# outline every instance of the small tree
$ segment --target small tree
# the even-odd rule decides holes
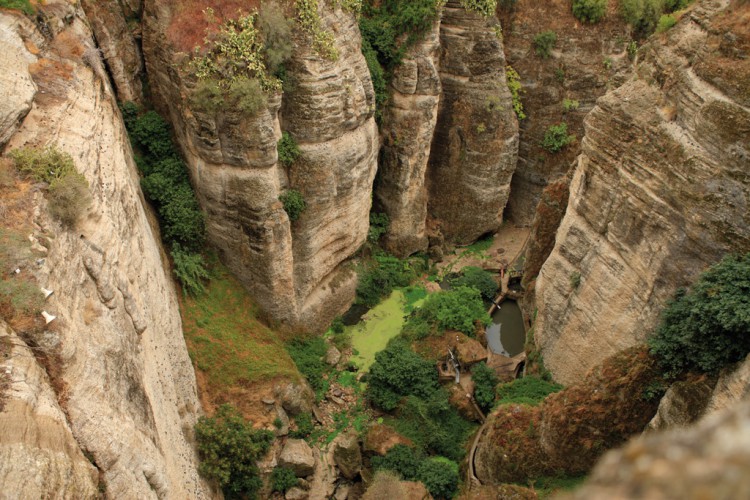
[[[472,369],[472,380],[475,385],[474,395],[477,402],[481,409],[486,412],[492,408],[495,400],[495,389],[499,381],[497,376],[494,371],[483,362],[475,365]]]
[[[273,433],[266,430],[254,430],[251,423],[245,421],[233,406],[225,404],[219,407],[214,417],[200,417],[195,429],[198,448],[201,459],[199,470],[205,477],[218,482],[227,498],[235,498],[254,497],[257,491],[262,485],[256,463],[268,450],[273,439]]]
[[[433,497],[444,499],[450,499],[457,492],[459,477],[458,470],[458,466],[455,462],[443,457],[434,457],[423,461],[419,468],[417,475],[418,480],[423,482]]]
[[[649,343],[651,353],[657,356],[666,374],[672,376],[691,370],[710,373],[715,373],[728,364],[743,360],[750,351],[750,262],[750,253],[743,256],[729,256],[702,274],[690,291],[679,290],[663,312],[661,323]]]
[[[486,325],[491,321],[487,313],[479,291],[465,286],[461,286],[454,290],[430,294],[417,314],[442,330],[458,330],[470,336],[475,335],[476,322]]]
[[[575,136],[568,134],[567,123],[561,123],[559,124],[550,126],[545,133],[542,145],[545,149],[551,153],[557,153],[575,140]]]
[[[597,23],[605,16],[608,4],[608,0],[573,0],[572,9],[575,17],[584,22],[593,23]]]
[[[278,155],[279,162],[285,167],[289,167],[298,159],[301,154],[301,151],[295,139],[287,132],[283,132],[282,136],[277,145]]]
[[[298,479],[292,469],[281,467],[275,467],[271,474],[271,481],[272,491],[284,493],[298,484]]]
[[[551,51],[557,43],[557,36],[555,32],[550,30],[547,30],[536,35],[533,40],[536,54],[545,59],[551,57]]]

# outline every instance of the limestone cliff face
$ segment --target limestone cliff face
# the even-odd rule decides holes
[[[4,492],[18,494],[24,498],[56,498],[75,499],[96,497],[98,480],[96,468],[86,459],[74,437],[44,370],[36,361],[32,350],[0,319],[0,342],[3,358],[0,364],[0,447],[0,483]]]
[[[425,176],[435,129],[441,90],[440,77],[438,70],[440,42],[439,32],[440,24],[438,19],[424,38],[409,49],[402,62],[395,70],[391,86],[391,102],[384,114],[382,127],[383,133],[382,156],[375,193],[380,206],[390,219],[389,229],[383,240],[387,249],[396,255],[405,256],[427,248],[428,242],[425,225],[427,216],[427,190],[425,184]]]
[[[295,51],[288,68],[288,77],[295,85],[289,92],[269,98],[269,107],[251,118],[231,109],[210,115],[191,109],[184,96],[195,82],[184,70],[186,55],[165,42],[168,25],[175,14],[174,7],[165,2],[146,1],[144,17],[144,51],[151,84],[163,111],[170,117],[192,174],[197,193],[206,212],[209,240],[221,250],[222,258],[269,314],[284,327],[320,330],[347,308],[354,296],[355,276],[344,264],[365,240],[369,223],[370,195],[377,165],[378,137],[373,115],[374,91],[360,47],[361,40],[354,15],[320,1],[322,26],[334,33],[339,58],[333,62],[312,51],[310,38],[299,30],[294,36]],[[281,124],[298,142],[303,156],[288,170],[279,164],[276,145],[281,135]],[[278,198],[287,187],[301,191],[307,206],[299,220],[291,223]]]
[[[608,355],[643,340],[657,322],[661,309],[677,287],[691,284],[700,272],[729,252],[750,250],[750,179],[747,172],[750,155],[750,108],[741,91],[750,60],[747,56],[748,24],[733,21],[747,15],[750,5],[716,0],[700,2],[676,27],[642,48],[638,76],[600,99],[586,119],[582,152],[571,186],[569,206],[558,233],[555,248],[542,269],[536,286],[538,313],[535,334],[547,366],[562,383],[572,383]],[[721,48],[722,36],[736,39],[741,53],[728,53]],[[711,83],[692,65],[697,61],[712,72]],[[714,76],[723,70],[722,79]]]
[[[499,25],[494,17],[488,20],[474,12],[465,10],[457,0],[451,0],[445,4],[440,27],[440,76],[442,91],[435,134],[430,153],[427,181],[429,195],[428,212],[447,240],[456,243],[470,243],[483,234],[497,229],[502,221],[502,216],[509,194],[511,177],[515,169],[518,146],[518,127],[505,77],[505,59],[502,42],[498,36]]]
[[[75,450],[64,429],[68,425],[80,449],[86,451],[99,469],[109,498],[208,498],[212,492],[197,474],[197,458],[192,444],[192,430],[200,411],[193,371],[182,336],[176,294],[155,232],[145,210],[129,142],[100,59],[87,57],[85,65],[79,56],[95,45],[81,9],[65,1],[49,1],[45,7],[44,37],[31,22],[15,15],[0,14],[1,32],[21,37],[37,55],[25,51],[12,67],[3,67],[3,73],[32,74],[37,91],[32,107],[4,150],[54,145],[72,156],[78,169],[89,182],[93,204],[75,229],[66,229],[49,217],[41,194],[32,221],[34,243],[45,253],[43,261],[29,263],[39,284],[55,292],[44,306],[58,318],[34,342],[59,353],[60,382],[68,391],[56,394],[67,413],[67,422],[53,410],[50,424],[60,438],[56,450],[63,446],[76,475],[82,479],[91,470],[80,466],[80,451]],[[91,498],[88,479],[74,487],[70,477],[68,483],[47,484],[60,487],[49,496]],[[23,462],[4,463],[4,467],[25,469]],[[36,491],[31,484],[24,486],[32,497]]]
[[[518,165],[512,180],[507,215],[515,224],[530,225],[535,215],[535,210],[545,186],[568,172],[574,159],[580,152],[580,141],[584,133],[583,118],[594,106],[597,98],[623,83],[625,75],[629,73],[631,64],[627,54],[627,46],[630,39],[628,27],[617,13],[617,2],[611,2],[607,16],[597,24],[582,23],[573,16],[570,0],[552,0],[541,2],[534,0],[519,0],[510,10],[502,7],[498,9],[503,27],[505,51],[508,63],[519,73],[523,87],[522,99],[527,117],[520,122],[520,139]],[[578,140],[558,153],[550,153],[541,146],[547,127],[566,122],[569,133],[576,135]],[[556,34],[558,40],[547,59],[536,54],[533,40],[536,35],[549,30]],[[566,112],[563,108],[563,99],[577,100],[579,107]]]

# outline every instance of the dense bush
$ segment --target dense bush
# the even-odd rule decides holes
[[[257,78],[239,77],[232,81],[228,88],[226,100],[231,105],[233,109],[239,110],[249,116],[254,116],[262,110],[266,108],[268,104],[266,95],[263,91],[261,83]]]
[[[375,470],[384,469],[395,471],[406,481],[412,481],[416,479],[419,467],[424,458],[423,454],[417,449],[401,444],[397,444],[388,450],[384,457],[374,456],[371,460],[372,465]]]
[[[660,325],[649,341],[650,350],[658,359],[666,374],[672,376],[689,371],[715,373],[728,364],[743,360],[750,351],[750,263],[750,253],[743,256],[729,256],[703,273],[689,291],[680,290],[664,310]]]
[[[496,394],[496,387],[499,381],[497,376],[494,371],[483,362],[475,365],[471,370],[472,376],[472,380],[475,384],[474,395],[476,402],[485,413],[493,407]]]
[[[607,10],[608,0],[573,0],[572,10],[575,17],[582,21],[590,23],[598,23],[605,15]]]
[[[207,78],[198,81],[189,99],[191,107],[196,110],[209,113],[216,113],[225,107],[225,99],[223,90],[220,87],[217,78]]]
[[[171,254],[174,265],[174,274],[181,283],[184,293],[189,295],[196,296],[203,293],[205,290],[204,282],[211,277],[208,271],[202,254],[183,250],[179,243],[175,243],[172,247]]]
[[[145,155],[147,160],[159,161],[170,158],[175,157],[176,154],[171,137],[169,125],[154,111],[148,111],[136,119],[133,123],[132,127],[129,131],[131,140],[136,144]]]
[[[277,492],[284,493],[288,490],[297,485],[299,481],[295,474],[295,472],[291,469],[283,467],[275,467],[271,474],[271,483],[272,491]]]
[[[625,20],[634,28],[636,37],[645,37],[651,34],[658,28],[662,30],[668,29],[674,18],[664,17],[663,14],[668,14],[675,11],[683,9],[693,2],[690,0],[620,0],[620,11]]]
[[[325,363],[323,359],[327,351],[327,346],[324,340],[319,337],[305,339],[293,339],[287,346],[287,350],[297,366],[299,370],[305,377],[313,388],[319,394],[327,389],[327,381],[323,379],[323,375],[329,371],[329,367]]]
[[[282,202],[284,210],[285,210],[291,222],[293,222],[299,219],[299,218],[306,208],[306,203],[301,192],[294,189],[289,189],[279,196],[279,200]]]
[[[387,255],[376,255],[372,261],[368,263],[360,270],[356,302],[371,307],[376,306],[381,299],[391,294],[394,288],[407,286],[416,278],[416,274],[411,264],[406,260],[401,260],[395,257]]]
[[[367,390],[367,396],[374,405],[386,411],[390,411],[396,408],[403,396],[414,395],[427,398],[438,389],[437,374],[435,365],[414,353],[406,343],[398,341],[391,341],[386,349],[376,354],[374,363],[370,369]]]
[[[428,296],[423,306],[416,312],[416,316],[422,317],[429,323],[435,326],[441,331],[448,330],[457,330],[474,337],[477,322],[486,325],[490,323],[490,318],[486,310],[479,291],[473,288],[462,286],[453,290],[434,293]]]
[[[673,15],[669,14],[665,14],[660,17],[657,25],[656,32],[661,33],[667,31],[675,25],[677,21]]]
[[[497,7],[497,0],[460,0],[461,5],[466,9],[477,12],[485,17],[491,17],[495,15],[495,11]]]
[[[295,417],[296,429],[290,432],[290,436],[294,438],[303,439],[310,435],[313,430],[314,426],[311,415],[303,412],[299,414]]]
[[[295,139],[287,132],[283,132],[282,136],[277,145],[278,157],[279,162],[285,167],[289,167],[300,157],[301,151]]]
[[[368,233],[368,240],[372,243],[377,243],[379,240],[388,230],[390,222],[388,215],[385,213],[381,213],[371,212],[369,218],[370,225]]]
[[[482,297],[490,301],[494,300],[497,291],[499,287],[493,276],[493,274],[481,268],[473,266],[469,266],[461,269],[461,274],[448,280],[453,288],[458,288],[462,286],[473,288],[479,291]]]
[[[451,499],[457,491],[459,479],[458,467],[457,463],[443,457],[434,457],[426,460],[421,463],[417,474],[417,479],[424,483],[432,496],[439,499]]]
[[[533,40],[535,51],[537,55],[545,59],[551,57],[551,51],[557,43],[557,36],[555,32],[550,30],[547,30],[536,35]]]
[[[506,75],[508,87],[512,97],[513,107],[518,119],[522,120],[526,118],[521,97],[524,92],[521,83],[519,74],[510,66],[506,66]]]
[[[268,450],[274,438],[271,432],[264,430],[254,430],[251,423],[245,421],[231,405],[226,404],[219,407],[214,417],[201,417],[195,427],[196,442],[201,460],[199,471],[210,480],[215,480],[221,487],[226,498],[254,498],[257,491],[262,485],[256,463]]]
[[[575,136],[568,134],[567,123],[561,123],[556,125],[552,125],[546,130],[542,145],[545,149],[551,153],[557,153],[575,140]]]
[[[538,378],[534,376],[528,376],[497,386],[497,391],[498,404],[526,404],[531,406],[535,406],[541,403],[548,395],[559,391],[563,389],[561,385]]]

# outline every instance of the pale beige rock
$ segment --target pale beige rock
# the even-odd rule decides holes
[[[734,405],[741,400],[747,399],[750,395],[750,356],[733,370],[729,370],[721,373],[706,408],[706,414],[708,414],[719,411]]]
[[[5,378],[7,382],[0,381],[0,387],[7,383],[7,387],[0,396],[0,483],[0,499],[19,498],[94,499],[98,494],[98,472],[83,454],[73,435],[64,413],[59,405],[44,369],[38,364],[32,350],[0,319],[0,342],[6,355],[0,361],[0,378]]]
[[[0,68],[4,69],[0,73],[0,148],[2,148],[15,131],[21,120],[29,111],[37,89],[29,72],[28,65],[36,60],[35,56],[26,49],[19,33],[24,28],[28,29],[27,21],[16,16],[5,12],[0,12]]]
[[[500,26],[495,18],[486,19],[474,12],[465,10],[458,0],[450,0],[445,4],[440,29],[441,56],[440,61],[440,75],[442,90],[435,133],[427,175],[427,184],[429,193],[428,214],[436,221],[447,241],[457,243],[470,243],[485,233],[496,230],[500,225],[510,189],[511,177],[516,167],[518,144],[518,123],[514,113],[505,75],[505,59],[502,42],[495,29]]]
[[[425,178],[435,126],[441,90],[440,77],[438,70],[440,42],[439,36],[440,22],[438,18],[424,37],[408,50],[401,64],[395,69],[391,85],[391,99],[387,108],[383,113],[383,137],[382,158],[379,169],[380,180],[375,193],[379,207],[389,216],[390,224],[383,241],[386,248],[395,255],[402,257],[427,248],[428,241],[425,224],[427,213],[427,190],[425,186]]]
[[[135,164],[111,89],[88,66],[70,61],[71,78],[43,75],[44,83],[56,93],[39,98],[8,147],[55,145],[72,156],[77,167],[89,182],[93,203],[75,230],[66,230],[47,216],[43,206],[34,220],[50,249],[36,277],[46,287],[56,291],[45,304],[48,311],[58,317],[56,331],[48,341],[59,342],[63,366],[62,377],[69,387],[67,407],[71,429],[81,448],[90,452],[103,477],[108,496],[115,498],[207,498],[214,495],[197,473],[197,457],[192,442],[192,430],[200,412],[194,375],[184,342],[173,281],[166,270],[164,255],[143,205]],[[83,45],[91,45],[91,36],[79,7],[63,2],[47,2],[48,24],[56,29],[62,27]],[[55,13],[62,12],[69,19],[64,23]],[[56,57],[55,53],[42,53],[47,57]]]
[[[350,480],[355,479],[361,470],[362,464],[362,457],[359,442],[357,435],[354,430],[340,435],[330,444],[333,448],[333,456],[335,464],[337,465],[342,476]]]
[[[691,62],[722,57],[708,40],[711,35],[704,27],[728,2],[703,2],[664,37],[656,38],[640,51],[639,77],[601,98],[587,118],[583,150],[572,182],[568,208],[557,235],[555,248],[541,270],[536,289],[538,312],[534,336],[554,377],[566,385],[574,382],[609,355],[644,340],[657,323],[664,304],[677,288],[694,282],[699,273],[728,253],[750,251],[750,181],[747,177],[747,156],[750,149],[750,111],[698,77],[691,67]]]
[[[297,477],[306,477],[310,475],[314,472],[316,462],[311,448],[304,440],[298,439],[289,439],[286,443],[279,457],[278,461],[280,466],[292,469]]]
[[[683,427],[693,423],[703,416],[717,380],[705,378],[697,381],[687,381],[675,382],[670,386],[661,400],[656,415],[649,423],[647,429],[649,431],[670,429],[676,427]]]

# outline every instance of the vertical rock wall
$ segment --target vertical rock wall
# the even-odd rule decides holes
[[[518,143],[518,127],[505,77],[505,58],[497,20],[484,18],[475,12],[465,10],[458,0],[446,2],[440,28],[441,57],[440,62],[440,74],[442,93],[438,114],[438,121],[432,146],[427,176],[427,184],[429,192],[428,213],[439,226],[446,240],[456,243],[470,243],[482,235],[499,227],[510,190],[510,181],[516,166]]]
[[[49,1],[41,8],[46,15],[41,33],[32,22],[4,14],[0,16],[3,33],[16,33],[26,42],[25,55],[3,71],[32,75],[36,91],[32,107],[4,150],[53,145],[72,156],[77,168],[87,178],[94,202],[75,229],[66,229],[50,218],[41,194],[33,220],[32,240],[45,252],[44,260],[30,264],[39,283],[54,292],[44,306],[58,318],[35,341],[44,348],[60,350],[60,378],[68,388],[66,394],[57,394],[67,413],[68,424],[79,447],[87,452],[102,474],[108,498],[208,498],[213,494],[198,474],[192,431],[200,411],[194,375],[182,334],[176,294],[150,215],[144,210],[138,177],[126,133],[101,61],[97,57],[82,59],[81,55],[95,46],[81,9],[64,1]],[[56,490],[49,496],[80,498],[91,497],[83,488],[74,491]],[[72,450],[70,459],[76,461],[81,452]],[[20,462],[9,467],[26,467]]]
[[[748,25],[737,20],[747,19],[749,5],[725,0],[702,1],[671,30],[654,38],[642,51],[637,77],[601,98],[585,121],[586,132],[578,165],[571,186],[569,206],[558,233],[555,248],[541,270],[536,289],[538,312],[535,335],[549,369],[559,381],[569,385],[607,356],[645,339],[657,322],[661,309],[677,288],[691,284],[700,272],[729,252],[750,251],[750,176],[750,104],[745,92],[750,61],[743,52],[750,44]],[[721,44],[726,38],[735,39],[739,52],[727,52]]]
[[[374,92],[367,67],[360,50],[361,40],[354,15],[328,2],[319,2],[322,27],[334,34],[339,57],[335,62],[314,53],[310,36],[295,28],[294,53],[287,70],[293,88],[269,99],[269,108],[250,118],[231,108],[211,115],[192,109],[186,97],[195,81],[184,69],[188,56],[164,41],[175,7],[163,2],[146,1],[144,17],[144,50],[149,77],[160,108],[170,117],[190,169],[196,191],[206,213],[209,240],[221,250],[222,258],[279,326],[292,329],[321,330],[346,309],[354,296],[355,276],[345,264],[365,240],[369,223],[372,183],[377,166],[378,136],[373,116]],[[279,164],[276,145],[281,135],[281,122],[299,144],[302,155],[289,170]],[[307,208],[296,222],[290,222],[278,197],[288,187],[302,192]]]
[[[428,242],[425,225],[427,214],[427,193],[425,178],[433,136],[437,122],[437,113],[441,90],[440,76],[438,71],[440,43],[439,33],[440,25],[439,19],[419,42],[408,50],[401,64],[395,69],[391,86],[391,101],[384,113],[382,126],[383,142],[381,161],[375,195],[380,206],[389,217],[390,225],[383,241],[387,249],[398,256],[406,256],[427,248]]]

